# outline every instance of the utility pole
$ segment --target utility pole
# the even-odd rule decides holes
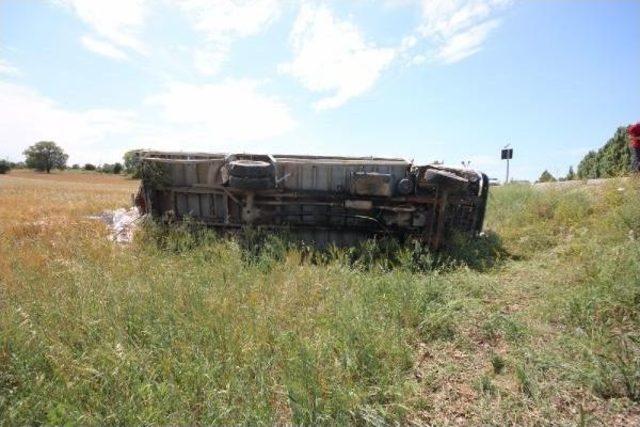
[[[506,178],[505,183],[508,183],[509,181],[509,172],[510,160],[508,157],[506,160]]]
[[[506,160],[506,175],[505,184],[508,184],[509,180],[509,171],[510,161],[513,157],[513,149],[508,147],[512,144],[508,144],[502,149],[501,154],[501,158],[502,160]]]

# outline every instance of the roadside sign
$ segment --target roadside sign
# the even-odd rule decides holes
[[[509,149],[502,149],[501,154],[501,159],[504,160],[509,160],[513,158],[513,149],[511,148],[507,148]]]

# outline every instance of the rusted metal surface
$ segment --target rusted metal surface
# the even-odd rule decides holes
[[[161,220],[190,219],[221,230],[236,230],[246,226],[285,230],[309,243],[321,246],[329,244],[350,245],[372,236],[391,235],[402,238],[414,237],[437,249],[455,231],[476,235],[482,228],[489,186],[487,176],[477,171],[448,168],[432,165],[416,166],[404,159],[306,156],[161,152],[138,152],[143,178],[137,202],[144,211]]]

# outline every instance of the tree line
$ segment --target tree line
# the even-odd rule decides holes
[[[125,163],[116,162],[112,164],[108,163],[97,165],[90,163],[85,163],[84,165],[74,164],[69,167],[67,166],[68,156],[61,147],[52,141],[41,141],[25,149],[23,153],[26,159],[22,162],[11,162],[0,159],[0,174],[7,174],[11,169],[22,168],[33,169],[37,171],[48,173],[55,169],[63,170],[67,169],[93,171],[115,174],[119,174],[124,172],[135,175],[136,172],[130,160],[127,168],[127,156],[132,157],[133,150],[125,154]]]
[[[626,127],[619,127],[616,131],[612,138],[607,141],[603,147],[596,151],[590,151],[581,161],[578,166],[577,176],[581,179],[614,177],[618,176],[625,175],[631,172],[631,154],[627,134]]]
[[[547,182],[582,179],[608,178],[626,175],[631,172],[631,155],[627,133],[627,126],[620,126],[616,131],[612,137],[598,150],[592,150],[587,153],[579,163],[576,172],[571,166],[566,177],[556,178],[546,169],[541,175],[537,182]]]

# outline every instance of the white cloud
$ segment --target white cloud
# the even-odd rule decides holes
[[[254,35],[260,33],[280,15],[282,0],[165,0],[164,2],[144,0],[51,0],[70,9],[95,32],[89,41],[84,36],[81,43],[91,51],[119,60],[130,50],[142,54],[147,54],[149,48],[141,37],[146,21],[153,8],[166,6],[162,13],[170,14],[177,10],[183,14],[192,28],[201,40],[196,46],[191,46],[196,70],[206,75],[215,74],[225,62],[235,39]]]
[[[425,55],[421,54],[416,54],[418,55],[413,56],[410,61],[410,64],[415,65],[419,65],[427,61],[427,57]]]
[[[314,103],[317,109],[335,108],[342,105],[352,98],[368,91],[375,83],[384,69],[391,63],[396,53],[394,49],[377,47],[373,44],[366,42],[358,27],[349,21],[339,20],[327,7],[320,5],[303,4],[299,12],[290,35],[290,39],[295,56],[292,62],[280,65],[280,70],[298,79],[305,88],[319,93],[333,92],[331,96],[327,96]]]
[[[217,84],[198,85],[181,83],[170,84],[165,90],[153,96],[134,110],[98,109],[70,110],[26,86],[0,81],[0,158],[20,159],[25,148],[40,140],[54,140],[70,155],[70,163],[94,163],[119,161],[125,150],[138,147],[175,150],[226,151],[269,151],[262,147],[265,140],[283,135],[296,125],[286,105],[276,98],[262,94],[258,81],[229,79]]]
[[[224,64],[228,56],[231,49],[230,43],[223,43],[215,44],[193,49],[193,64],[197,72],[209,76],[216,74]]]
[[[418,42],[418,38],[413,35],[409,35],[404,37],[401,41],[400,45],[400,49],[401,51],[405,51],[409,50],[415,46]]]
[[[465,30],[465,31],[457,33],[447,40],[439,49],[437,53],[437,58],[441,60],[445,63],[454,63],[459,61],[478,52],[491,31],[498,26],[498,20],[490,20]]]
[[[93,109],[74,111],[62,108],[51,100],[22,85],[0,82],[0,127],[3,131],[0,135],[1,156],[9,156],[14,159],[19,159],[23,150],[39,140],[54,140],[70,154],[72,162],[96,161],[96,152],[107,156],[110,150],[104,148],[109,138],[131,132],[135,125],[135,114],[131,112],[106,109]]]
[[[231,36],[238,37],[244,37],[256,34],[261,31],[264,27],[278,16],[280,9],[280,0],[275,0],[183,0],[176,3],[192,22],[196,30],[205,34],[211,39],[218,39]]]
[[[15,67],[7,62],[0,59],[0,75],[15,76],[19,74],[19,70]]]
[[[293,128],[295,124],[286,105],[277,99],[263,94],[259,92],[259,82],[245,79],[241,80],[228,79],[218,84],[197,85],[181,83],[172,83],[165,92],[149,98],[147,102],[149,105],[159,107],[165,121],[170,124],[188,128],[190,132],[203,134],[208,142],[252,141],[265,139],[283,134]]]
[[[76,15],[99,35],[110,43],[120,48],[130,49],[139,53],[143,53],[147,50],[139,35],[144,25],[146,16],[148,11],[144,0],[57,0],[72,9]]]
[[[124,52],[113,45],[107,42],[101,41],[89,36],[83,36],[81,39],[81,43],[89,50],[101,55],[108,57],[112,59],[121,60],[127,59],[127,56]]]
[[[203,35],[204,39],[200,46],[194,50],[194,63],[197,70],[206,75],[215,74],[226,59],[234,39],[255,35],[267,28],[280,14],[281,0],[183,0],[175,2],[191,23],[195,31]]]
[[[419,28],[419,33],[424,36],[437,36],[448,37],[476,22],[485,18],[489,15],[491,0],[422,0],[421,4],[423,21],[422,25]]]
[[[422,22],[415,33],[428,44],[428,54],[420,54],[444,63],[452,63],[457,62],[478,52],[490,34],[499,24],[499,20],[494,16],[512,1],[510,0],[420,0]],[[411,62],[416,62],[414,58]]]

